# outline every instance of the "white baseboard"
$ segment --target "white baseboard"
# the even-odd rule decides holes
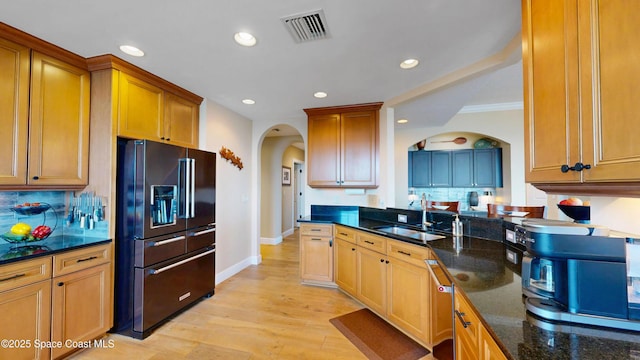
[[[233,265],[216,274],[215,279],[215,283],[216,285],[230,278],[236,274],[243,270],[249,266],[253,265],[257,265],[261,263],[262,259],[261,255],[249,257],[245,259],[240,262]]]
[[[283,236],[279,236],[275,238],[269,238],[261,237],[260,239],[260,243],[266,245],[276,245],[280,244],[283,240]]]
[[[284,231],[282,235],[283,238],[293,234],[294,233],[294,229],[293,228],[288,230]]]

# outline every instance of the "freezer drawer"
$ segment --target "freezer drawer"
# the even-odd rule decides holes
[[[203,248],[211,246],[215,243],[215,230],[216,232],[215,224],[211,224],[210,226],[204,227],[199,228],[188,231],[187,244],[187,252],[191,252]]]
[[[146,337],[156,325],[160,324],[169,317],[205,295],[213,295],[215,283],[215,248],[211,247],[195,253],[191,253],[186,256],[149,267],[135,269],[135,285],[133,331],[133,336],[140,338]]]
[[[186,254],[186,236],[185,232],[181,232],[165,236],[160,236],[152,239],[144,240],[133,240],[135,249],[135,253],[134,266],[141,268],[162,262]]]

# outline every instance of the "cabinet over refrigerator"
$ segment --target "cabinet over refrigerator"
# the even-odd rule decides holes
[[[168,318],[204,296],[213,296],[215,283],[215,179],[216,154],[204,151],[144,140],[131,140],[119,138],[118,145],[116,241],[115,308],[114,330],[138,338],[144,338]]]

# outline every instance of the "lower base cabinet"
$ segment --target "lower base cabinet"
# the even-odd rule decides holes
[[[109,305],[110,299],[110,264],[107,263],[58,277],[53,279],[52,302],[52,341],[63,343],[71,339],[79,343],[91,340],[107,332],[110,327],[111,314]],[[60,348],[54,348],[52,352],[53,358],[57,358],[74,350],[73,347],[64,346]]]
[[[9,342],[0,347],[0,359],[50,359],[50,349],[46,347],[38,347],[35,340],[50,340],[51,280],[38,282],[0,293],[0,338]],[[4,277],[0,280],[8,278]]]
[[[333,225],[329,224],[302,224],[300,227],[300,275],[302,282],[312,283],[320,285],[334,286],[333,271]]]
[[[30,260],[20,261],[0,266],[0,338],[8,341],[7,346],[0,347],[0,359],[54,359],[61,358],[92,340],[105,334],[112,325],[111,300],[112,296],[111,271],[111,252],[110,244],[88,247]]]
[[[336,240],[335,255],[335,280],[340,289],[351,295],[373,311],[427,347],[431,347],[453,336],[453,325],[451,319],[451,295],[436,292],[434,283],[424,261],[434,256],[428,248],[336,225],[334,236]]]
[[[484,326],[482,325],[478,316],[468,303],[466,299],[457,291],[454,296],[455,326],[455,344],[456,358],[461,359],[496,360],[506,360],[507,358]]]

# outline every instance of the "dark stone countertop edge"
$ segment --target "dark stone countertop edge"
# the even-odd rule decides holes
[[[15,246],[7,247],[3,245],[3,250],[5,250],[5,255],[11,251],[18,251],[22,248],[35,247],[45,247],[48,249],[41,252],[26,254],[4,259],[0,258],[0,266],[7,264],[28,260],[41,257],[51,256],[60,253],[75,250],[82,248],[111,243],[112,239],[70,236],[70,237],[58,236],[49,243],[45,240],[36,244],[30,245],[25,244],[21,246]]]

